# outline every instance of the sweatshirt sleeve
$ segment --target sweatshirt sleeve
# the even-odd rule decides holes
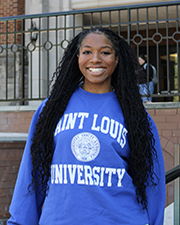
[[[164,216],[165,200],[166,195],[165,192],[165,175],[164,160],[162,152],[161,145],[157,128],[153,120],[151,118],[151,125],[155,140],[155,148],[157,152],[157,158],[154,159],[154,164],[155,180],[157,184],[157,186],[155,187],[151,185],[147,187],[148,206],[147,210],[150,223],[150,225],[163,225]]]
[[[11,203],[9,210],[11,216],[7,222],[7,225],[17,224],[20,225],[25,225],[23,224],[30,225],[38,225],[38,223],[41,212],[42,205],[44,200],[44,196],[40,195],[37,189],[36,191],[35,191],[29,194],[28,193],[28,187],[32,180],[31,172],[33,168],[32,163],[31,156],[31,152],[30,152],[33,134],[35,130],[37,121],[38,121],[39,114],[43,107],[45,103],[45,100],[39,107],[33,116],[29,130],[28,136],[26,144],[21,162],[18,174]]]

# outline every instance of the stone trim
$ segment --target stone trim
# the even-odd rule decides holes
[[[180,108],[180,102],[160,102],[160,103],[153,102],[151,103],[144,103],[145,108],[148,109],[169,109],[176,108]]]
[[[26,133],[0,133],[0,142],[26,142],[28,134]]]

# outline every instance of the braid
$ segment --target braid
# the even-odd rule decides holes
[[[63,115],[67,105],[72,95],[79,84],[83,80],[83,76],[80,71],[78,65],[78,50],[84,38],[91,32],[105,35],[110,40],[115,51],[115,55],[118,56],[119,62],[112,76],[112,86],[114,87],[116,95],[123,112],[128,133],[128,138],[131,151],[130,152],[130,160],[129,171],[136,189],[137,201],[142,204],[143,208],[147,208],[147,201],[146,188],[149,184],[149,178],[155,186],[153,167],[153,157],[157,155],[154,145],[154,138],[150,128],[150,123],[148,119],[147,113],[142,103],[137,84],[139,63],[138,63],[137,58],[130,46],[121,38],[111,30],[103,28],[91,28],[93,29],[83,31],[71,41],[62,59],[53,76],[56,80],[50,95],[40,115],[36,126],[36,130],[32,142],[31,151],[33,167],[32,174],[32,183],[28,186],[34,189],[39,186],[41,187],[40,192],[46,192],[49,187],[48,182],[50,175],[50,167],[54,151],[53,144],[54,131],[59,120]]]
[[[40,185],[42,187],[39,193],[45,192],[49,187],[48,182],[50,175],[50,167],[54,151],[53,144],[54,146],[53,140],[54,132],[56,125],[58,121],[62,116],[65,110],[70,98],[82,79],[82,75],[78,67],[77,56],[77,48],[76,39],[78,40],[77,36],[72,44],[72,41],[66,50],[62,59],[53,76],[56,77],[56,81],[53,86],[53,88],[49,97],[41,113],[40,113],[38,121],[36,125],[36,130],[32,142],[31,151],[33,167],[32,174],[32,182],[29,186],[29,191],[31,186],[33,190]]]
[[[116,69],[116,80],[113,80],[113,83],[118,100],[123,112],[128,133],[129,144],[131,150],[130,155],[130,159],[129,172],[133,180],[133,184],[135,185],[136,189],[137,201],[142,204],[143,208],[147,208],[147,201],[146,188],[149,184],[149,177],[154,186],[156,185],[153,177],[154,174],[153,169],[153,157],[157,155],[154,145],[155,140],[151,131],[147,113],[142,103],[137,84],[137,80],[138,62],[132,50],[125,41],[121,41],[119,45],[119,65]]]

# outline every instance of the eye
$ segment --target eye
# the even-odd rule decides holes
[[[102,54],[106,55],[110,55],[111,53],[107,51],[103,51]]]
[[[87,55],[90,54],[92,53],[88,50],[84,51],[81,53]]]

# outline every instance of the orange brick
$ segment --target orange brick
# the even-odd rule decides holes
[[[0,118],[0,124],[3,125],[7,124],[7,119],[5,118]]]
[[[167,171],[173,168],[174,166],[174,156],[173,156],[163,149],[163,154],[165,165],[165,171]]]
[[[167,195],[168,197],[166,199],[166,203],[167,205],[171,204],[174,200],[174,196],[173,198],[174,194],[174,186],[172,182],[170,183],[167,185],[166,184]]]
[[[180,137],[180,130],[173,130],[173,137]]]
[[[12,16],[21,15],[25,14],[25,0],[19,0],[15,1],[11,0],[9,1],[3,0],[5,1],[1,1],[0,8],[0,17]],[[14,31],[14,21],[9,21],[10,27],[9,25],[8,31],[10,32]],[[8,38],[8,44],[12,44],[14,42],[13,38]],[[6,42],[6,38],[4,41],[2,38],[0,44],[5,44]],[[17,30],[20,30],[21,28],[21,26],[19,26]],[[20,43],[20,40],[16,40],[19,41],[16,43]],[[4,31],[2,32],[5,32],[5,28],[4,26]]]
[[[162,136],[167,137],[173,137],[173,131],[171,130],[162,130]]]
[[[167,123],[168,122],[174,122],[178,123],[179,122],[180,124],[180,115],[176,115],[174,116],[166,116]]]
[[[174,137],[169,137],[169,139],[172,143],[177,144],[178,144],[178,138]]]
[[[160,123],[167,121],[166,120],[166,116],[165,115],[163,116],[157,116],[157,115],[153,117],[155,123],[161,122]]]
[[[156,111],[156,115],[177,115],[177,109],[159,109],[157,110]]]
[[[158,129],[164,130],[162,129],[166,130],[177,129],[178,128],[178,124],[176,123],[156,123]]]
[[[19,125],[24,124],[24,118],[8,118],[8,124],[10,124],[13,125],[11,124],[15,125]]]
[[[0,181],[0,216],[1,218],[5,217],[9,217],[8,211],[14,188],[21,159],[25,143],[17,142],[12,143],[4,142],[0,144],[0,176],[1,174]]]

